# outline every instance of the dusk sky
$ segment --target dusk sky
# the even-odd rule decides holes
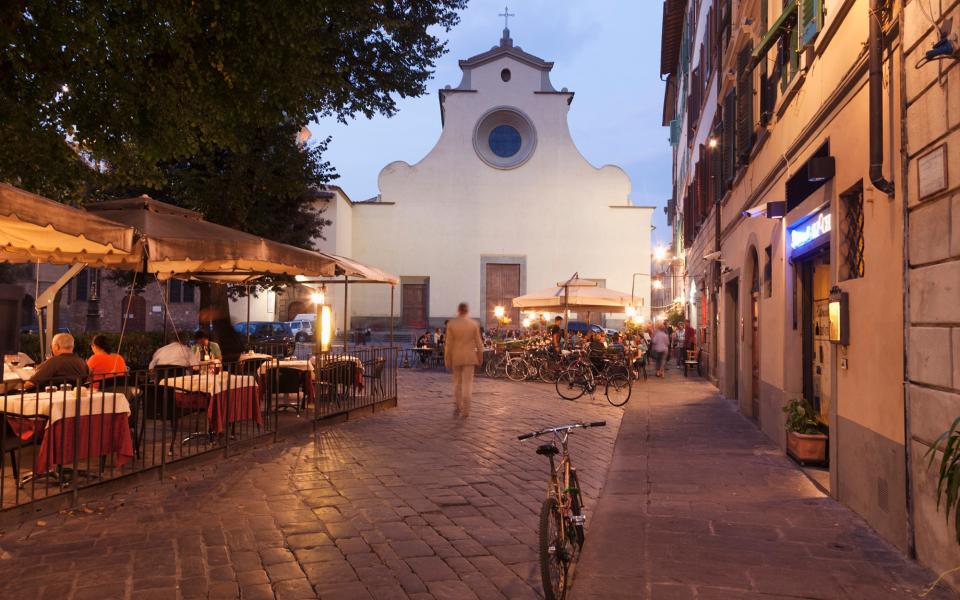
[[[584,156],[594,165],[615,164],[625,169],[632,181],[632,203],[655,206],[653,242],[669,242],[670,234],[662,208],[671,194],[669,130],[661,126],[663,84],[659,77],[660,3],[653,0],[515,0],[510,5],[510,31],[516,46],[555,64],[550,77],[555,88],[567,87],[576,94],[568,118],[573,139]],[[397,159],[414,164],[428,153],[442,132],[436,91],[447,84],[457,86],[462,75],[457,62],[497,45],[503,26],[503,0],[471,0],[457,27],[441,37],[447,39],[449,52],[440,59],[425,96],[398,101],[399,112],[392,118],[356,119],[344,126],[329,118],[311,126],[314,138],[333,137],[326,156],[341,175],[337,182],[354,201],[377,195],[377,178],[382,167]]]

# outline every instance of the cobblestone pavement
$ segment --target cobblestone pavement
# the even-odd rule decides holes
[[[595,510],[572,591],[573,600],[664,599],[732,600],[793,598],[886,600],[919,597],[936,578],[884,540],[850,510],[821,493],[779,449],[708,384],[672,375],[666,381],[653,380],[633,396],[623,418],[608,479]],[[957,597],[943,586],[924,596],[929,600]]]
[[[35,520],[0,534],[0,598],[150,599],[207,598],[282,599],[464,599],[536,598],[541,594],[535,553],[537,516],[547,477],[546,461],[515,439],[515,434],[561,422],[606,419],[610,426],[577,434],[571,445],[589,506],[597,495],[608,468],[622,410],[610,407],[601,396],[572,403],[559,400],[550,385],[478,380],[472,416],[455,426],[446,374],[400,371],[400,406],[367,418],[326,427],[317,435],[251,450],[229,459],[178,471],[163,482],[145,484],[73,512]]]

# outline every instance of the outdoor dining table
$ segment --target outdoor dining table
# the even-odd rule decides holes
[[[180,408],[206,410],[212,433],[222,433],[225,424],[252,419],[259,425],[264,424],[261,409],[260,389],[256,377],[249,375],[236,375],[225,372],[214,373],[210,372],[166,378],[160,381],[161,385],[175,388],[175,403]]]
[[[260,366],[258,370],[261,387],[267,387],[263,378],[266,376],[269,367],[276,367],[294,369],[301,372],[301,387],[308,402],[314,402],[316,398],[316,391],[313,383],[316,378],[313,365],[311,360],[298,360],[288,359],[270,363],[265,363]]]
[[[92,391],[86,387],[80,389],[17,394],[0,397],[0,410],[6,417],[11,431],[25,441],[36,435],[43,434],[35,461],[34,473],[45,473],[58,466],[69,466],[80,460],[117,453],[117,466],[125,464],[134,456],[132,439],[129,422],[130,404],[122,393]]]

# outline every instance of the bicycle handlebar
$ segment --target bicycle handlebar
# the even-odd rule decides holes
[[[583,422],[559,426],[544,429],[523,434],[517,437],[518,441],[522,441],[548,433],[555,433],[559,431],[567,431],[578,428],[600,427],[606,425],[606,421],[596,421],[588,423]]]

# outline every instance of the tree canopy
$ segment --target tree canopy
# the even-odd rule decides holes
[[[319,116],[334,115],[343,120],[356,115],[394,114],[396,97],[422,95],[436,59],[445,51],[444,43],[431,31],[452,28],[467,0],[234,0],[230,2],[174,0],[24,0],[0,6],[0,133],[0,178],[53,198],[95,197],[103,190],[133,186],[168,187],[171,165],[227,152],[237,155],[254,152],[266,133],[293,124],[300,126]]]

